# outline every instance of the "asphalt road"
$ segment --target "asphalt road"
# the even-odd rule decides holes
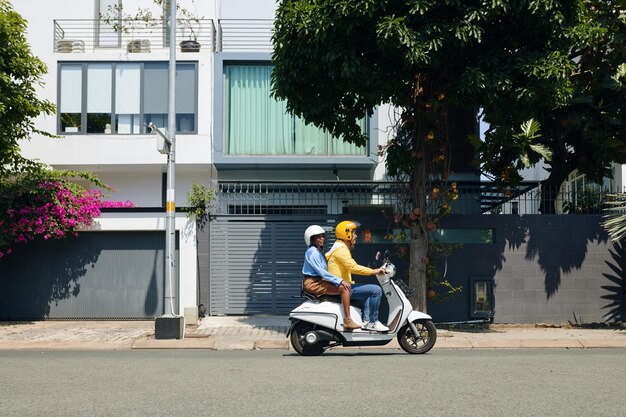
[[[309,358],[283,351],[224,351],[190,350],[79,352],[46,352],[8,351],[0,352],[0,416],[286,416],[571,416],[626,416],[626,349],[524,349],[520,350],[440,350],[424,355],[412,355],[394,352],[333,351],[319,357]]]

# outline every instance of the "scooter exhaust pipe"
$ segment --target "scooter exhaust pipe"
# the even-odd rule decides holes
[[[331,341],[336,340],[335,336],[331,333],[327,331],[323,330],[317,330],[313,331],[307,332],[304,338],[305,342],[310,345],[314,345],[322,341]]]

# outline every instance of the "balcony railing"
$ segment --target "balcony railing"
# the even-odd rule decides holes
[[[217,41],[216,46],[218,51],[228,52],[233,51],[269,52],[273,50],[272,39],[274,21],[269,19],[224,19],[218,21],[217,36]]]
[[[168,34],[166,22],[157,19],[148,21],[128,19],[118,21],[114,24],[124,29],[116,31],[113,26],[96,19],[58,19],[54,21],[53,37],[54,41],[53,46],[55,52],[64,53],[80,53],[111,50],[125,50],[129,52],[150,52],[168,47]],[[217,25],[210,19],[189,20],[179,19],[177,25],[176,43],[194,38],[194,31],[202,51],[217,52],[272,52],[272,39],[274,21],[270,19],[223,19],[217,21]]]
[[[122,29],[116,30],[110,25],[96,19],[56,19],[54,23],[54,51],[60,53],[80,53],[111,50],[125,50],[130,53],[149,52],[169,47],[169,33],[165,22],[161,20],[151,20],[147,21],[127,19],[116,22]],[[176,29],[176,44],[180,45],[182,52],[196,52],[193,48],[189,49],[190,45],[181,45],[182,41],[195,40],[199,43],[200,50],[204,49],[213,52],[215,48],[215,27],[212,19],[185,20],[179,19]]]

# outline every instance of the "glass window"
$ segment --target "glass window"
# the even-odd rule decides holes
[[[140,76],[140,64],[136,63],[122,63],[116,65],[115,93],[116,133],[125,134],[140,133],[141,120],[140,113],[140,95],[141,91]]]
[[[59,91],[59,133],[104,134],[132,134],[149,133],[144,125],[152,122],[158,127],[167,128],[168,94],[168,63],[160,62],[140,63],[136,62],[112,63],[59,63],[60,80]],[[176,128],[178,133],[195,133],[197,129],[197,63],[178,63],[176,75]]]
[[[80,132],[81,128],[82,98],[82,64],[65,64],[60,67],[60,80],[61,84],[59,102],[60,126],[60,131],[64,133],[75,133]]]
[[[145,122],[147,124],[153,123],[157,128],[163,128],[167,126],[168,86],[168,63],[154,62],[156,63],[144,63],[144,92],[145,102],[144,106]]]
[[[87,65],[87,133],[111,133],[111,128],[112,98],[111,94],[112,88],[112,64],[93,63]]]
[[[224,102],[225,114],[224,123],[225,155],[366,155],[366,146],[358,147],[344,142],[340,139],[331,137],[328,132],[307,124],[301,119],[287,113],[285,101],[276,101],[271,95],[271,76],[272,66],[268,64],[231,64],[224,67]],[[366,132],[366,119],[362,118],[361,123],[364,132]]]
[[[178,132],[193,132],[196,130],[195,121],[195,110],[196,80],[195,65],[191,64],[177,64],[175,81],[176,87],[175,107],[176,115],[176,128]]]
[[[453,244],[482,244],[495,243],[495,234],[494,229],[438,229],[431,233],[430,239],[438,243]],[[363,244],[385,244],[410,243],[410,229],[369,229],[365,228],[357,232],[357,242]]]

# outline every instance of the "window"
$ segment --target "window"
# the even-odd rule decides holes
[[[438,229],[430,233],[429,237],[432,242],[447,244],[489,244],[495,242],[495,229]],[[405,229],[396,228],[394,229],[362,229],[360,236],[357,232],[357,243],[366,244],[370,243],[377,244],[406,244],[410,243],[410,229]]]
[[[331,136],[328,132],[311,125],[306,125],[303,120],[287,113],[285,101],[278,101],[271,97],[271,76],[272,66],[268,64],[227,64],[224,68],[224,106],[225,110],[224,125],[225,155],[301,155],[324,156],[334,155],[361,156],[367,155],[366,146],[358,147]],[[366,133],[366,117],[361,122],[362,131]]]
[[[141,63],[137,62],[114,63],[110,62],[94,62],[90,63],[59,63],[59,126],[58,130],[60,134],[136,134],[149,133],[146,125],[152,122],[158,127],[167,127],[168,90],[168,63],[158,62]],[[176,133],[195,133],[197,117],[197,63],[177,63],[176,80]]]

